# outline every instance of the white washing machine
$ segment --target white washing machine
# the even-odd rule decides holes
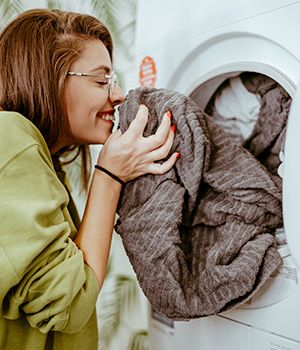
[[[278,276],[269,280],[250,302],[234,310],[215,316],[184,322],[174,322],[154,312],[150,317],[150,350],[175,350],[184,349],[195,350],[300,350],[300,287],[299,283],[300,249],[300,91],[297,87],[300,80],[300,1],[284,0],[153,0],[139,0],[138,7],[137,44],[137,55],[141,68],[139,72],[143,84],[176,90],[193,97],[203,110],[214,91],[226,78],[234,76],[244,71],[252,71],[267,75],[283,86],[293,99],[288,121],[288,126],[284,148],[283,195],[283,209],[285,232],[288,244],[280,246],[279,250],[283,260],[283,268]]]

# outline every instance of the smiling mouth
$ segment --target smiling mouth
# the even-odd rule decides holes
[[[106,121],[110,121],[114,122],[115,120],[115,119],[114,115],[97,115],[98,117],[99,118]]]

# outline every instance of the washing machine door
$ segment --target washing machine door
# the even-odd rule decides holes
[[[204,109],[211,96],[223,80],[245,71],[256,72],[269,76],[284,88],[293,99],[288,122],[285,144],[283,152],[284,156],[283,167],[283,211],[285,230],[285,234],[288,244],[279,247],[279,252],[283,260],[283,267],[277,276],[272,276],[256,294],[251,301],[242,307],[247,308],[263,308],[280,303],[299,292],[300,264],[300,228],[298,224],[298,216],[300,224],[300,207],[297,202],[300,201],[300,160],[300,134],[300,89],[295,88],[300,78],[299,59],[284,46],[258,33],[252,33],[254,26],[248,28],[249,32],[236,30],[235,26],[229,27],[210,33],[205,33],[198,37],[172,46],[168,46],[168,56],[164,50],[157,50],[154,57],[160,69],[164,72],[163,79],[158,80],[158,87],[163,83],[166,87],[183,93],[193,98],[200,108]],[[169,62],[165,57],[176,57],[184,54],[186,56],[173,68],[168,66]],[[271,26],[274,30],[278,28],[278,23],[274,22]]]
[[[283,166],[283,214],[286,237],[292,256],[299,270],[300,268],[300,88],[299,84],[291,106],[285,140]]]

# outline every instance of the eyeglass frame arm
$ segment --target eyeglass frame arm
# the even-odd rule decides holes
[[[112,79],[114,76],[116,79],[116,75],[115,73],[113,74],[104,74],[103,76],[101,75],[97,75],[86,73],[80,72],[76,72],[70,71],[66,73],[68,74],[66,75],[75,76],[84,76],[99,77],[103,77],[108,79]]]

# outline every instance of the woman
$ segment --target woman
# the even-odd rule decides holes
[[[167,172],[174,164],[179,154],[172,154],[166,161],[156,162],[167,156],[173,142],[175,127],[171,127],[171,113],[167,112],[155,135],[144,139],[143,132],[146,125],[148,112],[147,107],[142,105],[127,132],[122,135],[119,130],[112,134],[115,107],[125,99],[116,83],[112,65],[112,43],[110,34],[101,22],[90,16],[55,10],[31,10],[22,14],[6,27],[0,37],[0,146],[0,211],[1,223],[0,246],[1,283],[0,296],[0,349],[97,349],[97,325],[95,317],[95,303],[104,280],[110,246],[116,208],[122,184],[146,173],[161,174]],[[59,156],[75,145],[80,147],[84,165],[87,170],[86,148],[88,144],[103,144],[92,178],[84,215],[78,229],[74,225],[68,205],[69,195],[54,169],[53,160],[57,170],[61,167]]]

